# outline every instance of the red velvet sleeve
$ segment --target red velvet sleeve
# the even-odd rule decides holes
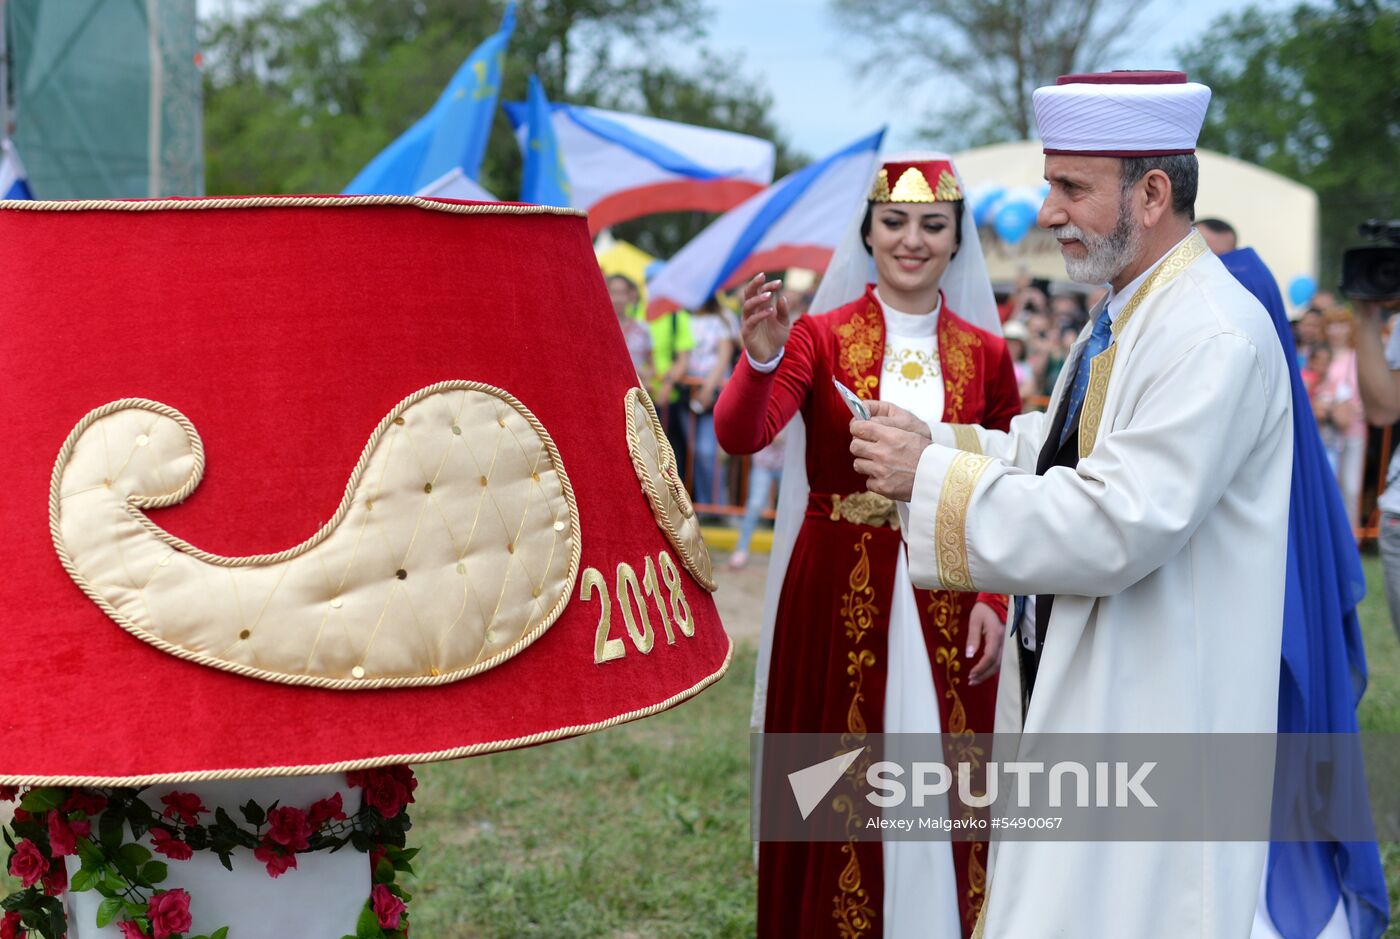
[[[805,402],[811,389],[816,359],[816,330],[805,316],[795,324],[790,334],[782,360],[772,373],[759,373],[750,366],[747,354],[742,355],[715,406],[714,427],[718,443],[727,454],[739,455],[755,453],[769,444]]]
[[[981,425],[992,430],[1007,431],[1012,418],[1022,412],[1022,401],[1016,379],[1013,361],[1004,341],[999,340],[989,355],[985,366],[989,372],[985,399],[987,404]]]
[[[988,370],[988,385],[985,398],[987,406],[981,425],[990,429],[1006,431],[1011,419],[1022,411],[1022,403],[1016,380],[1013,362],[1004,342],[999,342],[985,364]],[[1008,596],[1001,594],[978,594],[977,600],[992,607],[1000,619],[1005,622],[1008,610]]]
[[[987,604],[995,611],[1000,621],[1004,623],[1007,618],[1009,607],[1008,596],[1004,594],[978,593],[976,602]]]

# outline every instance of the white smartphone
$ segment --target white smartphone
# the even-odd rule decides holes
[[[870,420],[870,414],[864,403],[848,388],[833,376],[833,383],[847,405],[854,417],[864,420]]]

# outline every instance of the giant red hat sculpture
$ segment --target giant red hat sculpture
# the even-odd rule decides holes
[[[732,650],[712,603],[710,562],[665,437],[632,368],[579,214],[536,207],[373,197],[291,197],[84,203],[7,203],[0,207],[0,406],[9,439],[0,467],[0,537],[6,561],[0,587],[0,783],[112,786],[332,772],[459,757],[558,739],[655,713],[691,697],[724,674]]]

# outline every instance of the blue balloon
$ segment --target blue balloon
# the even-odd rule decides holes
[[[989,218],[1001,202],[1006,191],[1004,186],[992,186],[976,197],[974,201],[973,212],[974,223],[979,228],[987,224]]]
[[[1011,245],[1018,244],[1030,230],[1036,215],[1036,207],[1022,201],[1004,203],[996,212],[993,224],[995,232],[1002,241]]]
[[[1295,277],[1288,286],[1289,299],[1293,306],[1300,307],[1308,303],[1313,297],[1316,292],[1317,284],[1311,276],[1304,274]]]

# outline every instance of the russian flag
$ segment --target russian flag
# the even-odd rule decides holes
[[[618,223],[654,213],[674,211],[725,212],[771,184],[776,150],[771,142],[747,135],[644,116],[558,103],[551,105],[551,122],[563,159],[564,171],[572,187],[571,207],[588,211],[590,231],[594,233]],[[525,147],[530,118],[526,103],[507,102],[504,108]]]
[[[27,174],[10,139],[4,139],[0,144],[0,197],[9,200],[30,200],[34,198],[27,182]]]
[[[650,319],[678,309],[695,309],[718,290],[734,287],[761,271],[775,271],[795,267],[824,270],[858,206],[868,196],[885,130],[880,130],[790,175],[723,215],[681,250],[647,286],[651,297],[646,313]]]

